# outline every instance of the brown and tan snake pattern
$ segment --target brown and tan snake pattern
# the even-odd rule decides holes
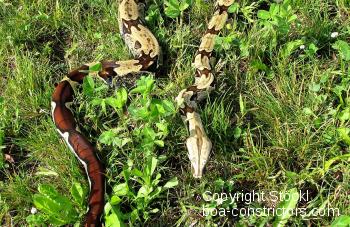
[[[104,204],[105,182],[104,170],[103,166],[97,158],[95,149],[85,136],[79,131],[70,106],[73,101],[75,87],[83,82],[84,77],[88,75],[89,66],[97,64],[95,63],[83,65],[79,68],[72,71],[57,85],[52,96],[52,101],[51,103],[53,120],[59,133],[84,167],[90,184],[90,193],[88,203],[88,210],[84,222],[84,226],[100,226],[101,222],[100,218],[103,211]],[[176,99],[180,107],[180,111],[188,128],[190,135],[186,142],[190,160],[193,168],[193,176],[197,178],[202,177],[204,167],[208,159],[212,144],[205,132],[201,120],[197,111],[197,102],[205,98],[212,89],[211,87],[214,77],[209,61],[214,47],[215,37],[225,24],[228,16],[227,10],[234,0],[218,0],[216,4],[215,12],[209,23],[208,28],[203,36],[198,50],[194,60],[194,66],[196,70],[195,83],[186,89],[182,90]],[[119,5],[119,26],[121,35],[135,58],[131,60],[121,61],[105,61],[101,62],[102,67],[97,75],[107,82],[113,79],[138,74],[148,70],[157,63],[160,57],[160,47],[157,40],[147,27],[143,25],[140,17],[139,8],[140,3],[136,0],[122,0]]]

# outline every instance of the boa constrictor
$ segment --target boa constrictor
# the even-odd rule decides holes
[[[96,150],[83,134],[79,130],[69,105],[73,102],[75,88],[83,82],[84,77],[88,75],[89,67],[97,63],[93,63],[83,65],[79,68],[72,71],[60,82],[57,85],[52,96],[52,117],[59,133],[63,138],[70,149],[74,153],[85,169],[89,183],[90,189],[88,204],[88,210],[84,222],[84,226],[99,226],[101,223],[100,218],[104,208],[105,179],[103,166],[99,161],[96,155]],[[202,39],[194,59],[194,66],[196,71],[194,84],[186,89],[182,90],[176,99],[180,107],[180,112],[188,128],[190,135],[186,142],[189,156],[192,166],[194,177],[200,178],[210,153],[212,145],[204,130],[199,114],[196,112],[197,106],[197,102],[205,98],[212,89],[211,85],[214,79],[209,61],[214,47],[215,37],[225,24],[228,16],[227,10],[234,0],[218,0],[216,4],[215,12]],[[157,63],[160,59],[160,47],[157,40],[147,27],[142,23],[139,11],[140,3],[138,0],[122,0],[119,5],[119,26],[121,35],[131,52],[135,58],[131,60],[121,61],[105,61],[101,62],[101,68],[97,75],[108,83],[117,78],[123,78],[151,70]]]

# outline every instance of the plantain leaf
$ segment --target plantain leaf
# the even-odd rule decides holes
[[[350,216],[344,215],[342,215],[338,217],[332,222],[331,227],[349,227],[350,225]]]
[[[279,209],[283,211],[282,214],[278,214],[275,218],[275,220],[273,223],[273,227],[281,227],[285,226],[285,225],[290,217],[291,217],[292,213],[291,211],[295,208],[298,202],[299,198],[299,193],[297,189],[298,188],[293,188],[284,194],[284,196],[285,200],[281,201],[278,206]]]

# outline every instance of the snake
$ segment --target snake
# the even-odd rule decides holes
[[[101,218],[104,206],[105,182],[105,169],[97,155],[97,150],[81,132],[73,113],[72,106],[77,88],[82,84],[84,79],[89,73],[93,65],[100,64],[100,69],[94,74],[110,85],[112,80],[123,79],[143,73],[153,71],[161,60],[161,48],[156,38],[143,22],[141,10],[145,3],[139,0],[120,0],[118,10],[118,23],[121,36],[134,58],[130,60],[117,61],[107,60],[85,64],[69,72],[56,86],[53,92],[51,102],[51,108],[53,121],[58,132],[69,148],[84,167],[89,184],[88,206],[83,223],[84,226],[102,226]],[[209,22],[207,29],[201,39],[199,47],[195,55],[193,63],[195,70],[195,80],[193,84],[182,90],[175,99],[179,107],[179,111],[189,133],[186,143],[188,154],[191,164],[194,178],[201,178],[212,147],[212,143],[206,133],[198,111],[198,103],[207,97],[213,89],[214,74],[210,64],[210,59],[214,48],[215,38],[226,23],[228,16],[228,9],[234,0],[218,0],[215,4],[214,13]]]

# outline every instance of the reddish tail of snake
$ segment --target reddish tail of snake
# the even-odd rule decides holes
[[[57,85],[52,97],[52,113],[53,119],[59,133],[64,139],[68,146],[82,164],[84,166],[90,185],[90,192],[88,204],[88,211],[84,222],[84,226],[100,226],[100,217],[103,211],[104,203],[105,180],[104,173],[104,168],[97,158],[95,150],[91,143],[77,130],[77,125],[72,112],[68,106],[73,101],[74,93],[74,85],[77,83],[81,83],[86,75],[87,74],[79,71],[82,70],[87,70],[88,66],[84,65],[80,69],[72,71],[66,78]]]

